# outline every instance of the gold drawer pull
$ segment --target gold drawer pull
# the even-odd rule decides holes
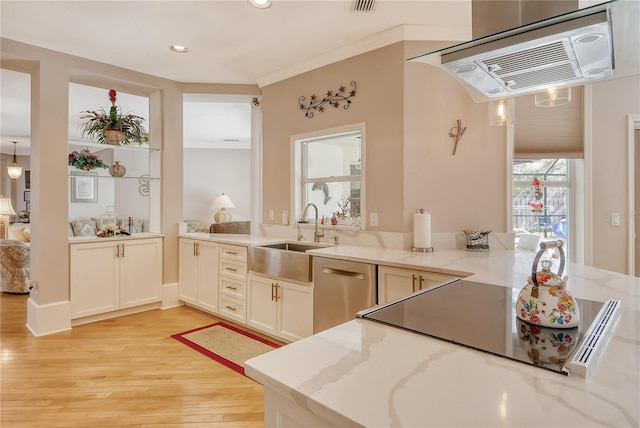
[[[229,271],[236,272],[237,270],[236,268],[232,268],[226,267],[225,269]]]
[[[231,251],[224,251],[228,254],[233,255],[237,255],[237,252]]]
[[[230,310],[235,311],[236,311],[236,308],[228,305],[227,305],[224,307]]]
[[[225,288],[233,290],[237,290],[237,287],[227,286],[229,285],[225,286]]]

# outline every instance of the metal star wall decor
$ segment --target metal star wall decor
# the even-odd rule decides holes
[[[309,104],[305,105],[306,96],[301,96],[299,99],[299,106],[301,110],[305,110],[305,116],[311,119],[314,115],[314,111],[325,112],[325,106],[323,105],[327,103],[337,109],[344,101],[343,109],[348,109],[352,101],[350,99],[356,95],[356,82],[351,80],[349,84],[352,88],[347,94],[345,86],[340,86],[337,91],[333,92],[331,90],[327,91],[325,97],[321,99],[313,93],[310,97]]]

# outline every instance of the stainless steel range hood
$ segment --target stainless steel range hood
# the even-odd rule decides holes
[[[611,9],[616,0],[529,24],[412,58],[408,60],[427,63],[438,67],[455,77],[467,90],[475,102],[483,102],[537,92],[553,87],[567,87],[585,84],[600,79],[612,77],[614,68],[614,50]]]

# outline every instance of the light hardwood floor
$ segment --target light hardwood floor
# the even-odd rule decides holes
[[[71,331],[35,338],[26,327],[26,303],[28,295],[0,293],[0,387],[1,401],[0,424],[3,428],[18,427],[263,427],[263,386],[216,362],[171,338],[170,335],[216,322],[221,319],[185,306],[166,310],[156,310],[75,327]]]

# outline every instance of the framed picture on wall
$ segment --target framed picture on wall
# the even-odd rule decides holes
[[[97,173],[87,172],[72,172],[70,179],[70,198],[72,203],[98,203],[98,177]]]
[[[24,190],[24,201],[29,202],[30,202],[30,190],[26,190],[25,192]]]
[[[30,171],[25,171],[25,189],[30,189]]]

